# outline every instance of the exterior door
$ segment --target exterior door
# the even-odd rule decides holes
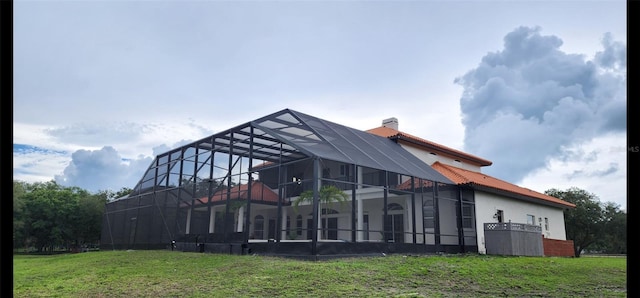
[[[307,219],[307,229],[306,227],[307,235],[307,240],[312,239],[312,233],[313,221],[310,217],[310,219]]]
[[[338,238],[338,219],[334,217],[330,218],[323,218],[322,221],[323,239],[337,240]]]
[[[390,214],[386,216],[385,225],[385,231],[387,231],[386,235],[387,235],[386,240],[387,242],[404,243],[404,221],[403,214]]]
[[[276,231],[276,220],[274,219],[269,219],[268,228],[268,239],[275,239]]]

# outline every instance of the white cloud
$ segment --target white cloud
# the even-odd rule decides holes
[[[626,210],[627,202],[627,153],[626,134],[620,133],[610,133],[593,139],[583,144],[569,146],[562,149],[563,157],[555,157],[548,160],[545,166],[529,173],[520,181],[519,185],[541,192],[554,188],[564,190],[573,187],[578,187],[598,196],[601,202],[614,202]]]
[[[19,123],[14,123],[13,139],[14,147],[13,159],[14,179],[29,182],[57,180],[61,185],[78,186],[93,191],[104,189],[118,190],[123,187],[133,187],[155,155],[159,154],[179,146],[208,136],[214,133],[203,124],[197,123],[192,119],[182,119],[182,121],[144,124],[140,123],[77,123],[67,126],[58,126],[34,125]]]
[[[106,146],[99,150],[78,150],[71,155],[71,161],[61,175],[55,175],[55,181],[62,185],[69,186],[81,186],[87,190],[95,192],[101,190],[118,190],[123,187],[128,187],[133,188],[138,179],[140,179],[154,158],[148,157],[140,157],[135,159],[124,161],[117,151],[111,147]]]
[[[557,158],[566,153],[561,149],[591,140],[611,132],[626,132],[626,96],[624,92],[626,83],[626,72],[603,72],[598,63],[588,60],[582,55],[566,53],[559,49],[563,42],[559,37],[541,34],[542,28],[519,27],[505,35],[503,50],[486,54],[477,67],[471,70],[456,81],[465,88],[460,102],[465,130],[465,150],[495,162],[484,172],[507,180],[518,181],[530,172],[543,166],[546,159]],[[624,56],[627,48],[620,43],[606,39],[603,44],[606,55],[595,55],[608,65],[619,65],[623,61],[612,61]]]

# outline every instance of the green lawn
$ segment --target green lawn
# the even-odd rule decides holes
[[[13,255],[13,297],[627,297],[627,257],[592,257],[570,258],[544,257],[508,257],[477,255],[418,256],[389,255],[384,257],[370,257],[309,261],[260,256],[244,256],[164,251],[100,251],[74,254],[42,255]]]

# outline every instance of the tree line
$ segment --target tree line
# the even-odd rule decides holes
[[[67,187],[59,185],[55,181],[30,183],[13,180],[13,249],[34,250],[38,252],[50,252],[61,249],[67,250],[78,249],[83,246],[100,244],[101,228],[105,204],[110,200],[123,196],[131,192],[131,189],[123,188],[119,191],[104,190],[93,193],[78,187]]]
[[[627,215],[626,211],[621,210],[619,205],[612,202],[600,202],[600,200],[596,195],[575,187],[564,190],[552,189],[545,191],[545,194],[558,198],[576,205],[576,209],[569,209],[564,211],[566,235],[568,240],[574,240],[574,252],[576,257],[580,257],[581,253],[590,252],[608,254],[627,254]]]
[[[90,244],[99,244],[105,203],[131,193],[132,189],[123,187],[119,191],[103,190],[93,193],[78,187],[67,187],[59,185],[55,181],[30,183],[13,180],[13,249],[33,249],[39,252],[53,251],[56,247],[69,250]],[[597,196],[582,189],[573,187],[566,190],[552,189],[545,191],[546,194],[577,205],[575,209],[566,209],[564,214],[567,239],[574,241],[574,251],[577,258],[584,252],[594,252],[608,254],[627,254],[627,213],[611,202],[602,203]]]

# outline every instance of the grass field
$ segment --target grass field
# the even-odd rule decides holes
[[[371,257],[336,259],[315,262],[262,256],[245,256],[163,251],[100,251],[74,254],[42,255],[13,255],[13,297],[627,297],[627,257],[592,257],[570,258],[544,257],[509,257],[478,255],[411,256],[391,255],[384,257]]]

